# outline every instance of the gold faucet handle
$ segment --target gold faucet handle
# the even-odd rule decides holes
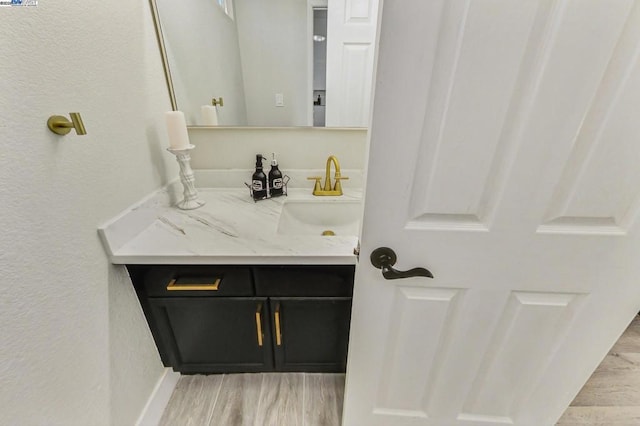
[[[339,192],[342,193],[341,179],[342,180],[348,180],[349,178],[350,177],[336,176],[334,177],[335,181],[334,190]]]
[[[315,182],[313,192],[314,194],[322,190],[321,189],[320,180],[323,178],[318,176],[313,176],[311,177],[307,177],[308,180],[315,180]]]

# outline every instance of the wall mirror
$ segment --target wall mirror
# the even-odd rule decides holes
[[[378,0],[150,0],[173,108],[184,112],[189,125],[284,127],[295,126],[368,127],[377,21]],[[223,105],[210,108],[213,99],[223,98]]]

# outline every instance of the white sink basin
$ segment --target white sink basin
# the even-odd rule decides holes
[[[337,200],[333,199],[325,201],[321,200],[315,201],[297,201],[287,200],[283,206],[276,233],[286,235],[322,235],[324,231],[329,231],[338,236],[357,236],[359,232],[359,227],[361,215],[361,202],[350,200]]]

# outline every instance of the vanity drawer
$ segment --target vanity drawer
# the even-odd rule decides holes
[[[352,297],[355,266],[350,265],[342,266],[301,266],[283,265],[275,266],[255,267],[254,272],[256,291],[256,296],[321,297]]]
[[[148,270],[144,278],[144,288],[148,297],[218,297],[241,296],[254,296],[253,282],[250,268],[245,267],[213,266],[157,266]]]

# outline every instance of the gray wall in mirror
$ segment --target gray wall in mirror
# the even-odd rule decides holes
[[[165,49],[165,57],[169,70],[178,110],[184,111],[188,125],[204,125],[200,107],[211,104],[211,98],[224,98],[224,107],[217,107],[218,123],[222,126],[247,126],[280,127],[321,125],[325,122],[313,113],[323,111],[326,100],[321,78],[314,78],[313,66],[327,59],[314,50],[314,45],[326,50],[326,41],[314,42],[312,37],[314,33],[312,7],[326,7],[327,0],[233,0],[232,17],[228,16],[215,0],[155,0]],[[282,94],[284,106],[276,106],[276,94]],[[316,105],[319,94],[322,105]],[[343,123],[341,127],[349,127]]]

